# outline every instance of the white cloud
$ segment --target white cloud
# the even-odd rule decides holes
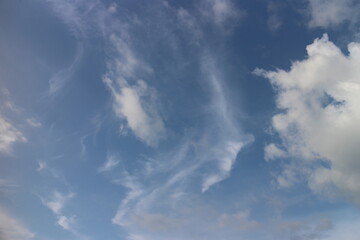
[[[62,210],[67,202],[75,195],[73,193],[65,194],[63,194],[57,191],[54,191],[52,195],[53,196],[48,199],[42,199],[43,204],[49,208],[53,213],[57,215],[61,214]]]
[[[161,152],[152,159],[147,159],[141,168],[134,170],[130,173],[124,171],[121,178],[115,182],[129,189],[127,196],[121,203],[116,214],[113,219],[113,223],[126,228],[134,236],[141,236],[147,239],[170,239],[185,239],[192,238],[200,231],[194,226],[209,228],[213,225],[218,226],[217,219],[221,214],[213,214],[211,220],[200,223],[202,218],[195,212],[190,211],[183,205],[192,198],[197,198],[201,192],[207,191],[214,185],[229,177],[238,155],[242,148],[253,141],[253,137],[242,133],[234,118],[231,104],[228,100],[223,85],[223,79],[209,56],[204,60],[202,84],[209,88],[211,100],[208,104],[204,121],[204,128],[186,136],[171,149],[165,152]],[[190,231],[180,233],[185,228]],[[179,236],[171,238],[175,232]],[[243,219],[243,224],[249,224]],[[239,222],[241,217],[237,215]],[[157,209],[161,209],[160,214]],[[240,226],[237,230],[242,230]]]
[[[75,1],[71,0],[58,1],[54,0],[46,0],[45,3],[50,6],[54,13],[59,19],[63,21],[68,28],[70,32],[75,38],[77,42],[76,50],[73,58],[66,67],[57,70],[49,80],[49,89],[48,91],[49,95],[54,95],[58,93],[66,84],[70,80],[77,69],[82,60],[85,44],[84,44],[86,37],[88,31],[95,26],[98,22],[98,16],[95,17],[90,15],[93,13],[91,10],[99,6],[97,1],[87,1],[79,0]]]
[[[42,161],[38,161],[38,166],[37,171],[39,172],[45,169],[46,169],[47,165],[46,166],[46,162]]]
[[[114,97],[114,103],[113,107],[116,114],[120,119],[125,119],[128,125],[137,137],[150,146],[156,146],[160,141],[166,137],[166,132],[164,123],[157,109],[156,102],[154,94],[154,90],[150,89],[144,81],[138,81],[136,86],[124,86],[117,90],[116,90],[113,82],[109,79],[105,79],[104,81],[110,89]]]
[[[218,147],[220,148],[214,151],[218,153],[218,156],[215,157],[218,161],[218,172],[205,178],[203,183],[202,186],[202,192],[204,192],[208,190],[211,186],[223,180],[229,176],[231,170],[236,159],[237,155],[247,142],[239,141],[241,142],[231,142],[231,141],[226,143],[223,147]],[[221,148],[220,152],[217,151]]]
[[[71,230],[72,227],[70,226],[74,224],[74,220],[71,218],[69,218],[65,216],[59,216],[57,223],[60,226],[64,229],[67,230]]]
[[[217,25],[221,27],[223,27],[227,24],[236,22],[242,18],[246,15],[245,11],[238,8],[235,5],[232,1],[228,0],[206,0],[205,3],[207,4],[209,9],[208,9],[203,13]]]
[[[24,240],[33,239],[35,235],[34,233],[33,233],[24,226],[17,220],[4,211],[1,207],[0,209],[0,239],[7,240]]]
[[[98,169],[99,172],[104,172],[109,171],[116,167],[120,162],[121,161],[117,160],[115,156],[109,156],[104,164],[100,167]]]
[[[27,140],[22,133],[9,122],[5,119],[0,116],[0,153],[3,153],[7,154],[11,153],[12,147],[13,144],[17,142],[26,142]]]
[[[360,44],[355,42],[348,44],[349,55],[344,55],[338,47],[328,40],[329,36],[325,35],[321,38],[316,40],[306,48],[308,56],[305,60],[294,62],[289,71],[280,70],[274,71],[266,71],[257,69],[255,73],[264,76],[270,80],[277,92],[277,107],[283,111],[272,118],[272,127],[282,140],[282,147],[296,159],[303,159],[303,164],[316,164],[316,160],[322,160],[325,167],[318,167],[314,170],[310,171],[314,166],[309,169],[310,173],[309,186],[316,192],[323,192],[330,187],[334,187],[347,196],[360,203],[360,177],[358,173],[360,169],[360,151],[358,145],[360,138],[360,93]]]
[[[286,157],[286,152],[285,152],[282,150],[276,145],[272,143],[267,145],[266,145],[264,150],[265,152],[265,156],[264,156],[266,161],[269,161],[278,158]]]
[[[42,126],[41,121],[40,123],[37,119],[33,118],[29,118],[27,119],[26,120],[26,121],[29,125],[33,127],[38,128]]]
[[[323,28],[331,27],[335,27],[346,21],[355,22],[353,21],[358,21],[360,5],[356,0],[308,0],[310,17],[311,17],[309,24],[310,27],[325,27]]]
[[[7,179],[1,179],[0,177],[0,193],[11,193],[15,191],[19,186],[15,183]]]
[[[47,199],[42,199],[43,204],[47,207],[53,212],[57,219],[57,223],[62,229],[72,233],[77,239],[86,240],[92,239],[85,235],[84,235],[78,231],[76,226],[77,224],[75,220],[75,216],[73,216],[69,217],[63,214],[63,210],[65,206],[71,198],[73,198],[75,194],[73,193],[64,194],[57,191],[54,191],[51,197]]]
[[[53,95],[59,92],[71,78],[80,62],[81,62],[83,53],[83,47],[80,45],[78,45],[77,48],[75,55],[72,61],[69,66],[56,72],[50,79],[49,82],[49,95]]]

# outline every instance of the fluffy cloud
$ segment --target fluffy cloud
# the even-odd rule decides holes
[[[23,134],[9,122],[5,119],[0,116],[0,153],[7,153],[5,154],[11,153],[12,145],[17,142],[25,142],[27,141]]]
[[[109,79],[105,79],[104,81],[112,92],[114,99],[114,103],[113,108],[117,116],[121,119],[125,119],[129,127],[139,139],[143,141],[150,146],[156,146],[159,142],[161,140],[165,138],[166,134],[165,126],[159,113],[156,106],[155,96],[153,95],[151,90],[144,81],[138,81],[137,85],[133,86],[125,86],[117,89],[114,85],[115,83]]]
[[[1,207],[0,210],[0,239],[9,240],[26,240],[31,239],[36,235],[30,231],[22,225],[19,221],[15,219],[4,211]]]
[[[351,22],[358,21],[360,5],[356,0],[309,0],[309,13],[311,18],[309,24],[310,27],[335,27],[339,25],[345,21],[349,21]]]
[[[360,151],[358,145],[360,138],[360,111],[359,107],[360,101],[360,44],[355,42],[348,44],[348,55],[343,54],[341,50],[330,41],[326,34],[321,38],[316,40],[306,48],[308,56],[305,60],[294,62],[289,71],[279,70],[273,71],[255,70],[256,74],[261,75],[269,79],[277,92],[276,105],[282,112],[274,116],[272,120],[272,127],[282,140],[282,145],[291,156],[293,156],[304,164],[309,166],[309,185],[315,192],[330,193],[329,189],[336,188],[343,194],[355,200],[360,203],[360,189],[359,185],[360,177],[358,173],[360,169]],[[276,149],[270,144],[266,149],[269,158],[283,156],[283,152]],[[289,173],[288,178],[294,175]]]

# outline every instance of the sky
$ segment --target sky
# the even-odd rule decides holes
[[[356,0],[193,0],[0,0],[0,240],[245,240],[358,240],[360,233],[360,149],[360,2]]]

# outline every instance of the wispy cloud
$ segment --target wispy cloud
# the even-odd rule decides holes
[[[25,226],[12,216],[7,213],[1,206],[0,209],[0,238],[6,240],[27,240],[35,238],[35,234],[26,228]]]
[[[109,156],[104,164],[98,168],[99,173],[100,172],[104,172],[109,171],[115,168],[120,162],[115,156],[111,155],[112,156]]]
[[[49,208],[54,214],[59,215],[60,215],[65,205],[74,195],[73,193],[65,194],[63,194],[55,190],[50,198],[44,199],[42,199],[43,204]]]
[[[282,2],[276,1],[269,1],[267,5],[267,10],[268,16],[267,23],[268,27],[271,32],[275,32],[281,28],[283,24],[283,20],[280,15],[280,13],[282,6]]]
[[[355,0],[341,0],[343,1],[333,0],[326,1],[318,0],[308,0],[308,11],[310,16],[309,27],[321,27],[325,28],[332,27],[336,27],[343,23],[347,21],[351,23],[359,22],[359,14],[360,4]]]
[[[33,127],[38,128],[42,126],[41,122],[34,118],[29,118],[27,119],[26,120],[26,121],[29,125]]]
[[[26,142],[27,140],[23,134],[7,120],[4,118],[0,116],[0,153],[10,154],[12,151],[12,147],[14,143],[19,142]]]
[[[97,1],[78,1],[65,0],[60,2],[53,0],[46,0],[45,2],[53,11],[55,15],[59,17],[68,27],[77,42],[76,50],[73,58],[67,67],[58,70],[54,74],[49,81],[49,88],[48,93],[52,96],[59,93],[59,92],[73,76],[79,65],[82,61],[82,59],[85,49],[87,36],[90,29],[97,30],[89,26],[96,26],[96,18],[90,16],[94,13],[91,11],[99,5]],[[94,23],[89,23],[90,19],[94,20]]]
[[[234,26],[237,22],[246,16],[246,11],[237,7],[236,6],[233,1],[227,0],[205,0],[204,2],[203,0],[204,6],[205,7],[201,10],[205,17],[206,17],[215,24],[215,25],[224,29],[228,28],[230,24],[231,25]]]
[[[151,54],[150,49],[141,51],[135,48],[142,40],[132,34],[144,23],[129,16],[132,21],[121,22],[113,17],[115,11],[120,11],[120,8],[99,6],[96,11],[97,26],[102,34],[107,53],[106,66],[106,73],[102,79],[112,96],[113,110],[116,116],[140,141],[153,148],[154,153],[151,157],[136,161],[136,167],[119,166],[119,162],[114,158],[110,158],[97,170],[101,172],[114,171],[111,181],[122,186],[128,190],[127,194],[120,203],[112,222],[123,227],[129,231],[130,239],[169,239],[170,229],[175,225],[184,222],[188,227],[200,220],[196,213],[187,212],[184,202],[192,198],[200,198],[214,185],[229,177],[242,148],[253,141],[253,136],[244,133],[238,123],[239,119],[233,114],[235,109],[241,106],[234,106],[226,89],[227,79],[223,75],[223,69],[213,53],[213,49],[205,47],[201,44],[195,44],[194,49],[199,55],[190,57],[195,59],[199,74],[194,80],[200,85],[209,90],[206,96],[209,100],[204,108],[199,108],[201,117],[195,120],[202,126],[195,130],[184,124],[176,138],[174,131],[180,129],[170,129],[167,125],[163,103],[159,90],[155,88],[159,69],[146,56]],[[183,37],[194,42],[206,41],[203,28],[210,27],[215,30],[214,37],[228,34],[245,15],[245,11],[239,8],[231,1],[208,0],[199,2],[195,11],[190,11],[184,8],[176,8],[168,3],[161,6],[171,12],[177,13],[176,22],[171,27],[187,28]],[[180,55],[176,37],[164,32],[165,39],[169,39],[169,45],[175,55]],[[63,218],[60,222],[66,227],[68,222]],[[203,224],[217,224],[214,216],[214,220]],[[197,228],[192,226],[191,233],[196,234]],[[81,15],[68,18],[77,20]],[[247,221],[245,215],[241,221]],[[157,33],[149,33],[153,37]],[[166,149],[161,147],[168,144]],[[220,216],[221,212],[213,215]],[[80,0],[79,5],[84,4]],[[179,62],[180,66],[185,62]],[[171,213],[179,217],[174,217]]]

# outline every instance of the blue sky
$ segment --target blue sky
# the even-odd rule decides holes
[[[360,38],[360,4],[355,0],[285,0],[202,0],[194,1],[156,0],[152,1],[74,0],[4,0],[0,4],[0,240],[116,240],[213,240],[217,239],[236,240],[357,240],[360,233],[360,184],[360,153],[358,145],[360,138]]]

